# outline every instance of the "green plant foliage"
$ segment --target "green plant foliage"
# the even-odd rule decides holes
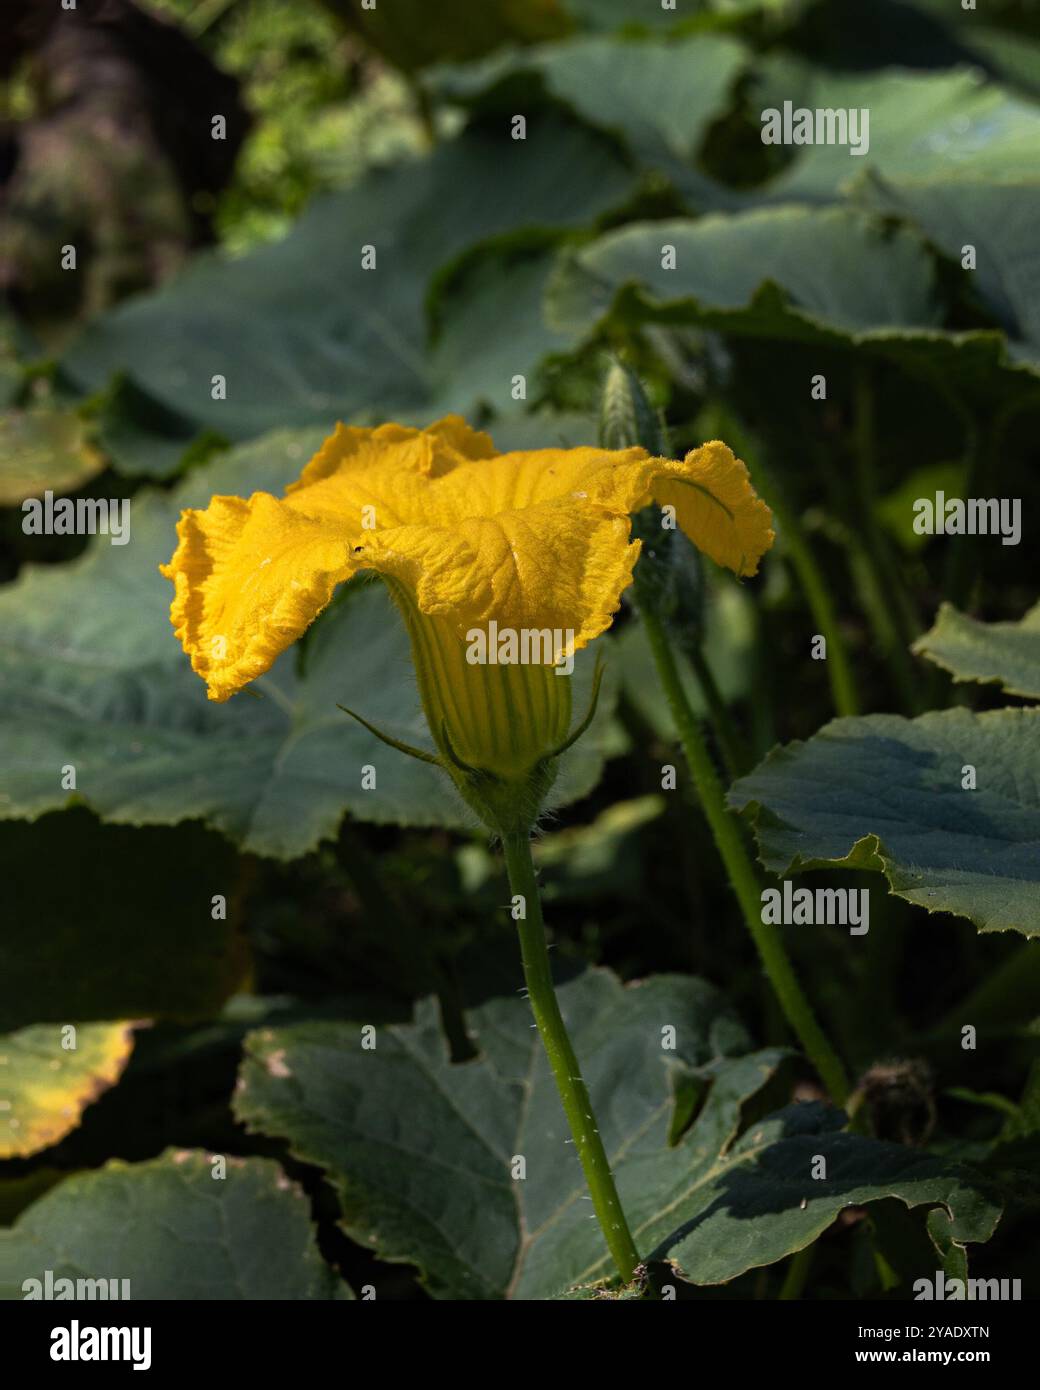
[[[549,96],[571,108],[593,125],[621,136],[643,168],[660,170],[681,188],[700,188],[693,164],[711,123],[726,110],[736,80],[746,66],[748,55],[741,43],[727,37],[701,34],[669,42],[658,40],[625,42],[612,38],[587,36],[495,57],[482,64],[439,74],[438,89],[448,98],[481,107],[501,107],[509,88],[522,79],[539,78]]]
[[[833,721],[805,744],[797,743],[774,751],[754,772],[734,785],[729,798],[735,807],[752,807],[762,861],[776,873],[830,865],[882,870],[893,892],[931,911],[953,912],[968,918],[983,931],[1017,930],[1028,937],[1040,933],[1040,900],[1038,896],[1040,821],[1036,760],[1040,752],[1040,710],[1012,709],[976,713],[956,708],[908,720],[885,714]],[[980,775],[974,790],[964,787],[969,767]]]
[[[0,415],[0,505],[20,504],[25,498],[41,496],[48,488],[60,494],[76,490],[102,470],[105,460],[87,441],[85,424],[75,411],[44,409],[9,410]]]
[[[196,1151],[170,1150],[147,1163],[129,1164],[115,1160],[99,1171],[70,1177],[37,1201],[9,1232],[0,1232],[0,1299],[24,1298],[24,1279],[43,1281],[48,1269],[55,1279],[129,1279],[130,1297],[136,1300],[287,1300],[343,1299],[353,1296],[318,1254],[303,1194],[271,1160],[227,1158]],[[226,1162],[226,1176],[214,1181],[214,1162]]]
[[[943,604],[932,629],[918,640],[914,650],[951,673],[955,681],[997,683],[1006,693],[1032,699],[1040,699],[1040,604],[1036,605],[1018,622],[984,623],[969,617],[948,604]]]
[[[400,678],[409,663],[407,634],[382,585],[355,587],[332,608],[311,638],[301,665],[297,651],[287,652],[254,690],[223,706],[211,704],[174,638],[168,615],[172,590],[157,568],[173,551],[176,521],[183,507],[204,504],[213,493],[281,492],[321,443],[320,432],[281,433],[228,453],[208,470],[193,471],[175,494],[140,493],[131,504],[132,544],[124,548],[101,537],[82,559],[67,567],[30,570],[0,596],[0,626],[5,631],[0,738],[7,775],[0,818],[32,818],[71,802],[62,768],[75,768],[74,796],[114,824],[169,825],[201,818],[252,852],[286,859],[304,854],[335,833],[344,813],[376,822],[464,827],[472,822],[444,772],[394,753],[341,711],[339,704],[367,713],[387,731],[410,742],[429,743],[413,685]],[[584,794],[597,778],[602,760],[597,733],[580,741],[565,759],[555,793],[565,801]],[[586,707],[592,676],[588,654],[576,666],[574,708]],[[609,694],[598,709],[598,729],[603,732],[611,710]],[[365,766],[376,768],[376,787],[363,788]]]
[[[37,1025],[0,1038],[0,1158],[28,1156],[58,1141],[77,1124],[84,1107],[120,1078],[133,1045],[132,1029],[126,1024],[88,1025],[65,1032],[53,1025]]]
[[[982,73],[971,69],[926,73],[895,70],[864,75],[825,73],[783,58],[765,63],[748,99],[752,109],[781,108],[785,99],[806,109],[866,109],[869,113],[869,147],[863,155],[851,158],[847,147],[834,142],[801,146],[788,169],[762,191],[769,200],[823,202],[835,199],[853,176],[867,168],[891,179],[929,177],[938,163],[957,179],[983,176],[994,181],[1036,174],[1035,146],[1040,130],[1040,115],[1034,106],[988,81]]]
[[[577,335],[655,323],[696,326],[744,338],[798,343],[823,348],[855,347],[927,379],[939,378],[971,397],[1008,402],[1038,388],[1036,372],[1014,363],[1015,350],[997,332],[944,332],[946,313],[939,291],[934,262],[922,235],[914,228],[885,229],[880,220],[850,208],[769,207],[730,215],[710,215],[695,221],[637,223],[609,233],[563,261],[547,292],[547,313],[554,326]]]
[[[1034,178],[1002,181],[994,177],[906,182],[868,181],[860,191],[866,202],[918,225],[937,246],[959,263],[972,252],[978,293],[1010,338],[1012,354],[1034,363],[1040,359],[1040,316],[1034,292],[1040,257],[1032,230],[1040,213],[1040,184],[1034,167],[1029,170]]]
[[[689,305],[691,321],[718,327],[738,326],[759,336],[785,336],[809,339],[938,327],[941,319],[930,258],[922,240],[909,232],[888,236],[877,221],[844,209],[785,208],[683,221],[633,225],[608,234],[581,251],[573,261],[579,282],[573,287],[562,277],[554,307],[561,320],[586,326],[609,307],[611,294],[628,283],[642,284],[651,303]],[[674,247],[674,269],[668,266],[667,247]]]
[[[430,279],[482,240],[507,236],[552,237],[626,200],[633,178],[609,143],[572,121],[548,114],[529,123],[526,141],[512,141],[508,122],[449,140],[426,160],[375,173],[354,189],[314,202],[287,238],[232,261],[216,253],[198,258],[180,277],[154,294],[131,300],[93,322],[62,359],[63,370],[85,390],[101,390],[119,372],[165,410],[234,439],[246,439],[271,429],[406,412],[434,412],[442,371],[424,360],[424,303]],[[226,379],[226,399],[213,399],[211,378],[218,375]],[[488,310],[470,311],[470,326],[477,329]],[[375,268],[364,269],[365,247],[374,249]],[[465,347],[465,355],[478,356],[480,340]],[[496,396],[510,392],[508,377],[497,386]],[[466,401],[472,405],[484,395],[478,387]],[[464,376],[453,389],[463,399]],[[484,293],[500,293],[493,282]]]
[[[0,1183],[0,1297],[21,1300],[27,1278],[130,1278],[133,1300],[382,1300],[905,1301],[919,1277],[1040,1279],[1040,1009],[1040,632],[1034,525],[1040,510],[1040,15],[1030,0],[677,0],[378,0],[152,0],[75,16],[91,40],[73,59],[37,25],[12,30],[20,56],[4,75],[6,202],[31,213],[0,273]],[[291,485],[338,423],[424,425],[449,413],[489,433],[499,452],[637,445],[674,460],[717,438],[743,460],[776,534],[756,573],[736,581],[671,532],[669,511],[636,499],[637,571],[603,634],[575,656],[571,730],[589,709],[598,658],[606,669],[592,726],[565,754],[532,836],[489,837],[443,769],[387,745],[341,706],[422,755],[433,753],[405,625],[384,584],[363,573],[341,588],[302,639],[225,704],[210,701],[173,633],[168,563],[182,510]],[[165,42],[205,64],[250,123],[234,167],[211,181],[199,163],[197,95],[159,80]],[[512,501],[474,473],[473,517],[504,512],[503,574],[553,594],[559,547],[523,519],[547,461],[530,460]],[[868,933],[763,918],[761,889],[798,874],[797,887],[870,890]],[[918,521],[938,497],[1020,507],[1020,534],[960,533]],[[764,116],[787,105],[859,119],[860,140],[764,141]],[[123,505],[126,535],[39,532],[33,502]],[[552,973],[596,1127],[581,1131],[581,1091],[551,1014]],[[145,149],[163,188],[163,217],[124,178]],[[579,475],[560,505],[605,520]],[[538,715],[503,702],[496,735]],[[117,71],[136,125],[109,98]],[[599,1224],[607,1210],[614,1181],[626,1218]],[[455,769],[481,805],[480,773]]]
[[[260,1031],[250,1039],[236,1103],[238,1115],[253,1129],[287,1139],[294,1154],[325,1169],[340,1195],[346,1229],[388,1259],[415,1262],[432,1294],[452,1298],[545,1298],[611,1274],[601,1234],[588,1219],[580,1167],[566,1146],[567,1130],[552,1081],[522,1000],[495,1000],[470,1018],[483,1058],[460,1067],[450,1065],[432,1008],[424,1006],[414,1026],[380,1029],[373,1050],[363,1050],[361,1025],[326,1023]],[[627,989],[606,972],[589,972],[559,990],[626,1208],[644,1255],[672,1261],[683,1275],[699,1283],[720,1283],[800,1249],[827,1227],[842,1208],[896,1195],[909,1205],[944,1203],[952,1214],[954,1240],[988,1240],[999,1214],[976,1181],[923,1154],[842,1133],[842,1113],[812,1105],[789,1107],[741,1132],[741,1105],[762,1088],[782,1057],[777,1051],[749,1052],[747,1037],[719,994],[701,981],[660,976]],[[698,1116],[678,1145],[668,1145],[673,1101],[669,1069],[692,1068],[707,1092]],[[817,1183],[807,1176],[815,1152],[828,1156],[828,1179]],[[669,1027],[675,1028],[675,1050],[661,1049]]]

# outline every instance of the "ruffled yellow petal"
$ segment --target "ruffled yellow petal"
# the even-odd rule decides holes
[[[233,497],[215,496],[206,510],[185,510],[178,525],[179,544],[169,564],[159,568],[176,586],[170,619],[195,671],[207,681],[209,698],[222,702],[269,668],[277,657],[300,637],[329,601],[336,586],[357,568],[349,537],[324,523],[301,515],[267,493],[257,493],[247,501]]]
[[[464,464],[439,480],[431,491],[442,511],[438,519],[447,524],[456,517],[493,517],[504,512],[519,511],[544,502],[577,503],[598,502],[619,515],[628,514],[627,498],[634,485],[632,479],[647,476],[648,455],[641,447],[615,451],[591,447],[557,448],[507,453],[484,461]]]
[[[421,477],[435,477],[452,470],[464,461],[491,458],[495,452],[492,440],[486,433],[473,430],[460,416],[448,416],[423,430],[392,424],[384,424],[374,429],[350,427],[340,424],[306,466],[299,480],[286,487],[286,497],[335,476],[370,476],[375,469],[382,477],[411,473]]]
[[[718,564],[727,567],[740,577],[755,575],[761,559],[775,539],[770,508],[755,494],[746,465],[723,443],[714,440],[687,454],[681,464],[660,459],[651,460],[656,469],[652,485],[653,499],[660,505],[674,505],[679,526],[696,546]]]
[[[501,628],[554,630],[573,635],[573,650],[585,645],[609,626],[640,550],[638,544],[629,542],[630,519],[586,502],[553,501],[491,516],[458,518],[451,526],[411,525],[375,534],[365,545],[358,564],[394,577],[413,593],[420,612],[449,618],[459,636],[494,619]]]
[[[461,466],[438,481],[436,491],[450,503],[445,523],[450,525],[450,515],[494,515],[549,501],[597,504],[618,515],[629,515],[652,502],[675,507],[678,524],[699,549],[740,576],[754,575],[763,554],[772,544],[771,512],[753,490],[747,468],[725,444],[714,440],[687,454],[681,462],[648,456],[643,449],[607,450],[593,448],[553,449],[505,454],[478,465]]]
[[[745,466],[721,442],[708,443],[679,462],[649,457],[643,449],[548,449],[495,456],[491,439],[451,416],[423,431],[388,424],[373,430],[338,427],[280,501],[262,492],[247,500],[216,496],[206,510],[185,512],[178,528],[179,546],[163,572],[176,586],[171,620],[195,670],[207,680],[211,699],[224,700],[262,672],[297,639],[329,601],[336,585],[361,568],[379,571],[409,590],[418,612],[444,619],[460,637],[494,619],[502,629],[551,629],[580,649],[610,625],[640,550],[630,539],[630,514],[654,501],[675,507],[678,523],[700,549],[741,576],[753,574],[773,538],[769,509],[754,494]]]

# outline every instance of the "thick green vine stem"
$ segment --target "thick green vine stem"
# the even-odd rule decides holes
[[[524,899],[524,912],[518,923],[525,980],[536,1023],[555,1079],[593,1203],[593,1208],[623,1282],[629,1283],[640,1260],[623,1211],[580,1068],[558,1005],[551,975],[539,891],[532,859],[529,834],[515,833],[504,836],[503,847],[512,893]]]
[[[802,990],[778,935],[762,921],[759,877],[745,845],[738,822],[725,806],[722,787],[696,718],[683,691],[671,646],[660,618],[645,604],[640,611],[658,675],[675,723],[694,784],[717,847],[767,975],[786,1018],[835,1103],[843,1106],[848,1094],[848,1081],[842,1062],[819,1025]]]

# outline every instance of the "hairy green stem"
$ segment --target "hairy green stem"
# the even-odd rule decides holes
[[[656,614],[644,607],[641,612],[659,678],[675,723],[694,784],[718,850],[767,975],[786,1018],[835,1103],[843,1105],[848,1093],[848,1082],[842,1062],[819,1025],[795,975],[778,933],[762,922],[760,879],[743,839],[739,822],[726,808],[722,788],[697,721],[683,691],[673,654],[662,624]]]
[[[524,914],[518,923],[524,974],[533,1013],[556,1083],[586,1179],[594,1209],[611,1254],[623,1281],[629,1283],[640,1260],[615,1187],[609,1161],[595,1120],[589,1095],[559,1007],[552,980],[538,885],[531,856],[530,837],[525,832],[505,836],[502,844],[512,892],[524,900]]]
[[[734,724],[699,642],[695,641],[684,648],[700,686],[718,738],[719,751],[729,776],[735,778],[750,769],[746,750]]]

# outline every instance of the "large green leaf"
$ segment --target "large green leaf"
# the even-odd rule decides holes
[[[913,650],[950,672],[956,682],[976,681],[999,684],[1008,694],[1040,700],[1040,604],[1035,605],[1019,622],[984,623],[964,614],[948,603],[942,603],[934,627],[918,639]]]
[[[692,163],[711,123],[726,110],[734,83],[747,61],[747,50],[737,41],[724,36],[696,34],[673,41],[653,39],[630,41],[603,36],[585,36],[495,57],[482,64],[442,72],[437,78],[441,93],[452,100],[494,105],[504,82],[514,85],[519,75],[538,76],[550,96],[574,109],[584,120],[623,136],[642,167],[663,170],[678,186],[694,193],[711,182],[696,172]]]
[[[198,423],[161,406],[133,383],[122,371],[115,375],[109,388],[99,397],[96,423],[97,441],[112,465],[123,476],[163,479],[200,462],[209,454],[227,446],[230,441],[215,430],[199,432]]]
[[[345,704],[404,741],[431,746],[416,694],[406,633],[382,584],[354,585],[323,616],[308,637],[302,672],[295,649],[284,654],[270,673],[226,705],[211,704],[175,640],[168,616],[172,588],[156,567],[173,552],[175,523],[182,506],[203,506],[214,493],[247,495],[258,488],[280,493],[321,441],[321,432],[281,433],[228,453],[209,469],[193,471],[175,493],[139,493],[131,504],[130,545],[112,546],[102,536],[80,560],[60,568],[33,567],[0,594],[0,759],[4,771],[0,818],[31,818],[68,804],[62,769],[75,768],[75,794],[107,821],[129,825],[167,825],[199,817],[255,853],[282,858],[299,856],[334,834],[345,812],[373,822],[456,826],[473,824],[445,773],[389,749],[336,707]],[[563,759],[554,798],[571,801],[592,789],[602,766],[602,738],[612,710],[611,684],[592,728]],[[585,710],[595,656],[581,652],[575,666],[574,707]],[[364,767],[376,768],[376,787],[362,789]]]
[[[0,413],[0,505],[20,504],[25,498],[42,496],[47,488],[60,495],[76,491],[103,469],[105,460],[88,442],[86,424],[75,411],[42,407],[30,409],[9,409]]]
[[[0,1036],[0,1159],[30,1155],[59,1141],[79,1123],[83,1109],[120,1078],[134,1044],[131,1025],[121,1023],[73,1026],[39,1025]]]
[[[782,208],[706,217],[699,220],[638,223],[608,233],[581,250],[558,277],[550,301],[554,319],[573,328],[588,328],[610,308],[615,293],[628,283],[639,287],[648,304],[688,309],[691,322],[819,342],[888,329],[934,327],[942,321],[931,257],[920,238],[909,232],[886,234],[877,220],[847,209]],[[664,268],[665,247],[674,247],[675,268]]]
[[[753,772],[733,785],[728,799],[733,807],[751,807],[762,861],[773,872],[834,866],[882,870],[895,894],[932,911],[949,911],[969,918],[983,931],[1017,930],[1027,935],[1040,934],[1040,710],[1010,709],[978,714],[957,708],[911,719],[882,715],[834,720],[809,740],[775,749]],[[976,789],[961,786],[967,764],[976,768]]]
[[[425,358],[424,302],[431,277],[479,241],[520,232],[543,236],[587,223],[628,196],[633,178],[605,139],[557,113],[530,120],[526,140],[512,140],[508,120],[491,129],[468,132],[427,157],[372,174],[354,189],[315,202],[285,239],[233,261],[216,254],[197,257],[183,274],[156,292],[132,299],[91,323],[62,360],[66,373],[83,388],[99,389],[119,372],[164,411],[237,440],[271,429],[330,422],[362,413],[381,416],[428,407],[442,383]],[[211,377],[226,377],[226,400],[211,399]],[[376,268],[361,266],[364,246],[376,248]],[[508,324],[499,321],[498,332],[508,338]]]
[[[474,402],[500,409],[522,410],[522,400],[531,401],[539,394],[536,366],[549,354],[570,349],[574,336],[548,324],[543,307],[544,293],[556,266],[555,254],[545,250],[521,257],[488,254],[478,258],[442,300],[445,310],[443,325],[430,350],[429,366],[435,413],[467,412]],[[523,396],[514,396],[514,379],[518,374],[525,377]],[[495,439],[502,446],[496,420]]]
[[[319,1300],[352,1298],[351,1292],[319,1255],[304,1194],[268,1159],[226,1157],[226,1174],[221,1178],[213,1156],[197,1151],[169,1150],[159,1157],[136,1165],[113,1160],[100,1170],[72,1175],[33,1204],[9,1231],[0,1232],[0,1299],[24,1298],[23,1281],[53,1279],[128,1280],[131,1300]]]
[[[872,1140],[843,1131],[844,1113],[815,1103],[790,1106],[755,1125],[721,1157],[688,1176],[686,1189],[670,1216],[685,1215],[684,1225],[664,1236],[651,1252],[651,1258],[668,1258],[697,1283],[722,1283],[744,1268],[765,1266],[809,1244],[827,1229],[842,1210],[894,1197],[909,1206],[939,1207],[947,1241],[960,1245],[989,1240],[1001,1212],[980,1175],[918,1149]],[[810,1175],[821,1156],[826,1162],[826,1178],[814,1179]]]
[[[954,178],[893,182],[871,177],[856,189],[858,198],[870,205],[915,222],[935,244],[961,265],[965,246],[974,247],[976,267],[963,272],[1011,337],[1014,350],[1029,358],[1040,360],[1040,252],[1035,231],[1040,214],[1040,181],[1036,177],[1040,161],[1034,161],[1032,181],[997,182],[992,178]]]
[[[913,228],[891,229],[855,208],[777,207],[686,221],[639,222],[606,234],[563,260],[547,291],[547,314],[555,327],[575,334],[590,333],[602,326],[629,328],[652,322],[693,325],[732,334],[833,347],[860,347],[966,396],[1019,398],[1024,387],[1036,388],[1037,374],[1011,362],[1003,335],[997,331],[946,332],[932,254]],[[675,249],[674,268],[664,268],[666,246]]]
[[[819,143],[790,147],[794,159],[787,170],[750,196],[757,200],[826,202],[836,198],[848,182],[867,168],[894,179],[947,175],[995,178],[1035,175],[1040,134],[1040,111],[1035,104],[1011,95],[973,69],[922,72],[894,69],[866,74],[828,73],[783,57],[767,59],[747,101],[757,119],[761,109],[783,109],[784,100],[808,109],[867,110],[869,114],[869,147],[863,156],[851,155],[849,145]]]
[[[236,1098],[237,1113],[253,1130],[287,1139],[295,1156],[325,1168],[342,1201],[344,1227],[386,1259],[416,1263],[437,1297],[542,1299],[610,1275],[609,1257],[585,1196],[581,1170],[528,1004],[520,997],[492,1000],[469,1015],[483,1055],[463,1065],[450,1064],[432,1000],[421,1004],[415,1025],[379,1029],[374,1049],[363,1049],[360,1025],[325,1022],[262,1030],[251,1036]],[[747,1038],[719,994],[700,980],[659,976],[625,988],[608,972],[590,971],[560,988],[560,1001],[585,1075],[620,1193],[641,1253],[674,1260],[696,1282],[722,1282],[809,1244],[845,1206],[896,1195],[908,1203],[947,1204],[955,1214],[958,1240],[985,1240],[998,1215],[973,1180],[925,1154],[838,1133],[842,1113],[819,1106],[794,1107],[754,1127],[736,1144],[742,1104],[762,1088],[783,1056],[778,1051],[747,1052]],[[669,1144],[678,1082],[704,1104],[682,1142]],[[814,1182],[809,1167],[815,1152],[828,1157],[828,1179]],[[675,1029],[675,1051],[664,1049],[669,1028]]]

